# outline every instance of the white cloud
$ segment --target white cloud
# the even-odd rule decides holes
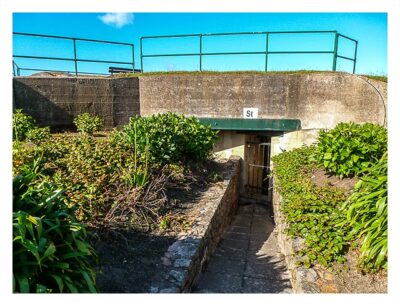
[[[118,28],[122,28],[124,26],[129,24],[133,24],[134,16],[132,13],[108,13],[97,17],[103,22],[103,23],[109,25],[114,26]]]

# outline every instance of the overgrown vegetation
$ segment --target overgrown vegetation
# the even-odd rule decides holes
[[[24,113],[23,113],[21,109],[17,109],[13,115],[13,140],[18,144],[19,142],[27,140],[37,144],[49,138],[50,132],[49,127],[40,128],[36,126],[35,120],[30,116]]]
[[[25,163],[19,175],[15,176],[13,184],[13,291],[24,293],[35,292],[39,293],[52,292],[56,293],[73,292],[96,292],[94,277],[94,272],[89,263],[89,259],[95,256],[93,249],[86,241],[86,230],[84,225],[76,220],[73,208],[67,205],[63,190],[57,188],[52,184],[40,179],[40,160],[30,165]]]
[[[96,256],[88,243],[84,223],[94,229],[132,229],[144,231],[155,229],[166,230],[170,228],[187,226],[188,221],[168,212],[166,190],[168,184],[173,185],[186,184],[186,169],[181,166],[183,162],[195,164],[208,158],[216,136],[211,128],[201,125],[197,119],[171,113],[144,118],[132,118],[129,124],[120,131],[116,130],[107,137],[98,138],[92,135],[99,127],[98,121],[89,115],[82,116],[75,120],[78,129],[81,133],[42,136],[31,117],[18,111],[13,121],[16,135],[26,135],[14,137],[17,143],[13,147],[14,206],[14,263],[15,292],[95,292],[94,275],[88,263],[89,258]],[[20,139],[28,140],[30,131],[35,131],[37,141],[28,144]]]
[[[362,177],[355,187],[355,191],[346,202],[344,208],[347,213],[347,219],[352,229],[349,236],[361,239],[361,255],[359,261],[359,265],[362,270],[369,271],[375,271],[381,268],[387,268],[388,242],[388,231],[387,227],[388,219],[387,211],[388,207],[387,166],[387,153],[385,153],[377,164],[372,165],[363,171],[367,174]]]
[[[358,264],[360,269],[367,272],[375,272],[387,266],[387,130],[381,127],[371,124],[358,125],[353,123],[341,123],[330,131],[322,131],[316,145],[305,147],[282,153],[277,156],[273,157],[276,188],[283,197],[282,208],[289,225],[288,234],[304,240],[303,248],[297,254],[302,256],[302,262],[307,268],[316,262],[324,266],[329,266],[336,262],[340,263],[345,261],[345,256],[351,246],[356,246],[362,251]],[[356,184],[354,192],[350,195],[344,190],[329,185],[321,187],[311,180],[313,173],[321,169],[325,169],[331,174],[341,177],[352,175],[360,176],[360,181]]]
[[[274,165],[275,183],[279,192],[283,197],[282,209],[287,219],[289,226],[288,234],[293,237],[298,237],[304,239],[304,248],[297,254],[304,257],[302,262],[307,268],[314,262],[318,262],[324,266],[328,266],[334,262],[345,262],[344,256],[348,243],[347,238],[347,228],[340,228],[337,225],[345,220],[345,215],[340,209],[346,198],[345,193],[339,189],[327,187],[320,187],[311,181],[311,175],[318,165],[314,162],[310,161],[309,156],[315,152],[315,147],[303,147],[289,152],[285,152],[273,158]]]
[[[91,135],[95,132],[96,132],[100,131],[103,127],[103,120],[98,116],[91,115],[88,113],[84,113],[79,115],[73,121],[78,131],[82,133]]]
[[[376,124],[369,123],[359,124],[350,122],[348,123],[339,123],[334,129],[327,131],[321,130],[319,135],[315,157],[321,166],[325,167],[326,170],[342,178],[359,174],[372,163],[376,163],[383,155],[387,150],[387,133],[386,129]]]
[[[185,117],[184,115],[167,112],[169,113],[153,115],[149,117],[134,117],[130,118],[129,124],[126,125],[121,132],[115,134],[113,138],[114,142],[131,149],[135,149],[142,154],[147,148],[152,162],[166,164],[179,161],[183,159],[190,159],[200,161],[207,159],[216,139],[216,132],[212,131],[211,128],[200,124],[198,119],[194,117]]]

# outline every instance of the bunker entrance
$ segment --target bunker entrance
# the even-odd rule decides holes
[[[247,134],[245,140],[244,156],[245,176],[245,191],[248,196],[254,196],[258,197],[263,196],[270,198],[270,180],[269,176],[270,172],[271,144],[271,137],[261,135]]]

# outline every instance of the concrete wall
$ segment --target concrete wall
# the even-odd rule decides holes
[[[186,74],[147,76],[140,77],[141,115],[146,116],[157,113],[171,111],[197,116],[208,117],[242,118],[243,107],[255,107],[259,109],[258,114],[259,118],[288,118],[301,119],[302,129],[314,129],[331,128],[341,121],[374,122],[386,125],[386,83],[373,81],[361,76],[343,73],[322,72],[305,74],[296,73],[290,74]]]
[[[34,77],[15,77],[13,81],[14,97],[14,108],[22,108],[25,112],[34,117],[39,125],[60,128],[69,128],[73,126],[73,118],[78,115],[85,112],[101,116],[104,120],[106,129],[111,129],[116,126],[122,125],[128,122],[128,118],[134,115],[139,115],[140,111],[139,91],[138,88],[139,85],[138,78],[74,78]]]

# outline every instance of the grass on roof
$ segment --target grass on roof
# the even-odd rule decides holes
[[[166,75],[210,75],[227,74],[236,75],[247,74],[268,75],[272,75],[277,74],[281,75],[290,74],[301,74],[299,75],[318,73],[344,73],[342,72],[334,72],[330,70],[304,70],[282,71],[267,71],[269,72],[261,71],[254,71],[250,70],[248,71],[187,71],[163,71],[155,72],[133,73],[121,73],[113,76],[118,78],[133,77],[159,76]],[[387,76],[371,75],[360,75],[378,81],[387,82]]]

